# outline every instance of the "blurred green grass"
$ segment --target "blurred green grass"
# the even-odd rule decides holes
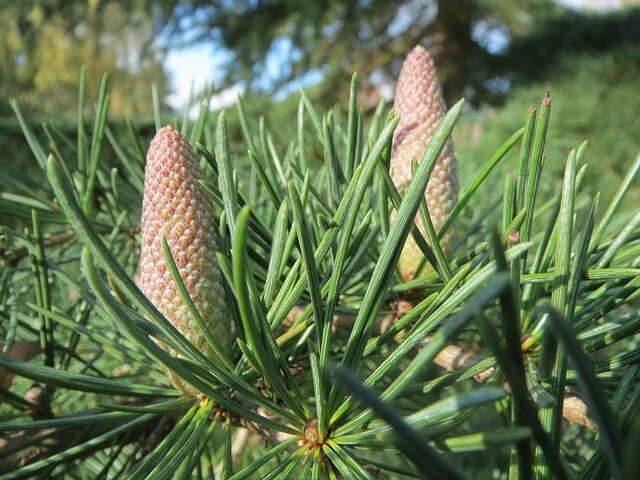
[[[543,83],[534,83],[513,88],[503,105],[465,113],[454,134],[454,143],[460,167],[461,185],[466,185],[475,173],[477,168],[523,123],[529,106],[539,105],[547,87],[551,89],[552,106],[547,148],[546,178],[560,179],[568,153],[573,148],[578,148],[583,141],[588,141],[584,161],[589,164],[582,186],[591,192],[602,191],[602,202],[608,201],[633,160],[640,152],[640,50],[628,48],[604,55],[567,55],[561,58],[556,68]],[[501,182],[505,172],[515,170],[517,161],[516,154],[511,154],[493,174],[494,182]],[[624,205],[636,204],[640,198],[640,189],[631,189]],[[542,189],[553,189],[555,181],[541,183]]]

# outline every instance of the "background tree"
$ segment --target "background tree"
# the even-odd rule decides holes
[[[540,22],[563,11],[553,0],[534,2],[519,0],[468,0],[342,1],[322,0],[314,2],[277,0],[270,1],[206,2],[195,0],[185,9],[195,20],[189,27],[190,39],[218,41],[233,53],[226,67],[227,82],[247,81],[250,86],[264,85],[263,75],[271,76],[270,86],[275,89],[313,69],[324,73],[324,90],[330,90],[337,86],[344,87],[343,72],[357,71],[371,84],[385,84],[398,73],[402,56],[417,43],[423,44],[436,59],[442,73],[445,95],[449,99],[465,94],[479,98],[486,89],[483,64],[496,48],[496,43],[504,43],[512,35],[526,35]],[[276,75],[268,70],[268,61],[276,51],[283,68]],[[175,31],[185,33],[177,24]]]
[[[577,12],[565,8],[556,0],[369,0],[365,1],[325,0],[242,0],[234,1],[174,0],[125,2],[121,0],[61,1],[34,0],[20,3],[0,1],[0,21],[5,37],[0,43],[0,95],[6,98],[17,97],[33,105],[47,104],[58,112],[73,110],[79,65],[88,65],[90,91],[96,91],[103,71],[108,69],[129,96],[126,102],[121,101],[120,91],[112,92],[112,112],[130,114],[147,110],[146,85],[157,83],[162,98],[169,92],[162,62],[167,48],[210,42],[226,56],[220,88],[240,83],[252,92],[288,92],[312,79],[320,82],[316,97],[327,98],[326,92],[339,91],[344,99],[348,89],[345,72],[357,71],[363,80],[363,94],[369,89],[370,104],[374,105],[380,93],[388,97],[404,54],[420,42],[435,59],[442,77],[445,99],[450,103],[463,96],[474,105],[502,102],[512,86],[545,78],[563,52],[600,52],[614,50],[623,45],[640,45],[637,23],[639,15],[632,2],[622,2],[630,8],[605,14]]]
[[[155,83],[162,99],[168,92],[167,76],[163,68],[164,52],[155,40],[157,31],[154,25],[154,16],[164,17],[162,5],[152,8],[144,2],[98,1],[49,2],[36,1],[24,3],[6,2],[0,5],[0,21],[5,37],[0,44],[0,96],[17,98],[36,112],[70,113],[76,110],[79,73],[82,64],[87,67],[87,91],[96,94],[103,74],[107,71],[114,81],[110,106],[112,113],[118,115],[150,114],[149,85]]]
[[[524,0],[372,0],[366,1],[242,0],[233,2],[193,0],[182,4],[174,18],[173,31],[187,41],[209,41],[221,45],[231,52],[225,68],[225,82],[229,85],[239,82],[246,84],[250,90],[276,91],[293,81],[298,81],[310,72],[322,75],[322,84],[318,97],[337,89],[346,95],[345,72],[357,71],[367,85],[389,87],[399,70],[401,57],[418,43],[426,47],[435,59],[442,77],[445,97],[449,104],[462,96],[476,104],[501,100],[513,80],[531,79],[530,71],[537,68],[539,73],[564,51],[607,50],[625,43],[640,44],[633,11],[619,11],[605,15],[572,11],[553,0],[528,1]],[[527,56],[532,51],[536,58]]]

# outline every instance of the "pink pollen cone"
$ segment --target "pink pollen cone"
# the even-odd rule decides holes
[[[211,202],[199,181],[202,175],[193,150],[184,137],[170,125],[158,131],[150,145],[146,160],[142,217],[142,251],[140,261],[140,283],[142,291],[168,320],[197,348],[206,356],[214,361],[219,362],[180,296],[176,285],[166,262],[161,243],[162,235],[166,238],[182,279],[197,309],[208,327],[223,348],[229,349],[232,337],[226,294],[221,273],[215,254],[218,244]],[[170,373],[171,382],[185,394],[194,395],[198,393],[174,375]]]
[[[445,117],[446,109],[433,59],[423,47],[417,45],[404,61],[398,80],[394,101],[394,113],[401,118],[393,136],[390,174],[401,195],[405,194],[412,178],[412,160],[420,161],[439,123]],[[425,197],[432,221],[437,232],[457,202],[458,185],[457,180],[457,168],[451,141],[448,140],[434,168],[425,191]],[[411,236],[406,241],[397,266],[404,281],[412,281],[424,256]],[[441,241],[444,250],[452,240],[448,234]],[[425,230],[419,215],[414,219],[424,235]],[[423,269],[423,273],[428,273],[431,267]]]

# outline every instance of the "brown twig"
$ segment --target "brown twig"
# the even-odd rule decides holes
[[[30,360],[40,353],[41,353],[40,341],[16,341],[6,353],[10,357],[19,360],[26,361]],[[0,387],[7,389],[11,387],[12,382],[15,375],[13,372],[0,368]],[[3,352],[4,342],[0,341],[0,352]]]
[[[23,247],[9,248],[0,247],[0,265],[6,265],[14,267],[23,259],[29,255],[29,249],[24,246]],[[76,231],[69,229],[64,232],[44,238],[42,241],[44,249],[56,246],[62,245],[76,237]],[[126,232],[132,239],[135,234],[139,232],[139,229],[135,227],[126,227],[120,231],[122,232]],[[96,231],[101,234],[109,234],[113,230],[103,227],[105,226],[96,226]]]
[[[24,258],[29,255],[29,249],[26,247],[21,247],[12,249],[4,248],[0,248],[0,264],[5,264],[14,267]],[[62,233],[46,238],[42,241],[44,248],[61,245],[74,238],[76,235],[75,231],[70,229]]]

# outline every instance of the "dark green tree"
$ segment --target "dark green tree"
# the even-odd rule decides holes
[[[174,7],[168,3],[152,6],[152,2],[94,1],[73,1],[58,1],[0,2],[0,26],[4,34],[0,42],[0,97],[17,98],[37,112],[42,112],[46,104],[47,111],[72,112],[77,108],[78,73],[82,65],[87,66],[87,84],[89,92],[97,92],[104,72],[108,71],[119,86],[112,94],[110,106],[112,113],[123,115],[150,113],[149,84],[155,83],[162,98],[168,91],[168,84],[163,65],[164,52],[154,40],[162,20]]]
[[[175,18],[174,30],[190,41],[217,41],[232,53],[226,66],[226,81],[230,83],[246,81],[252,89],[269,88],[275,90],[311,70],[324,73],[323,91],[333,91],[337,88],[346,93],[345,72],[357,71],[367,84],[387,84],[399,71],[401,58],[414,46],[419,43],[428,48],[438,64],[444,84],[445,97],[450,101],[464,95],[471,98],[480,97],[487,89],[487,58],[496,53],[496,43],[503,42],[513,35],[527,35],[538,23],[562,13],[563,9],[551,0],[533,2],[522,0],[411,0],[394,1],[382,0],[352,1],[320,0],[311,2],[304,0],[242,0],[233,2],[193,0],[180,8],[181,16]],[[275,74],[269,62],[272,56],[276,56],[280,71]],[[184,23],[184,15],[192,20]]]

